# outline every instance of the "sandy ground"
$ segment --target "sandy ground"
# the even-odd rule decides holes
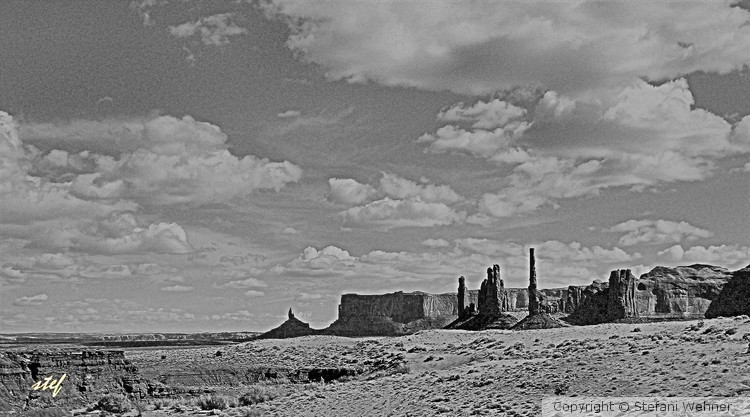
[[[747,340],[750,336],[750,320],[746,315],[736,318],[640,324],[608,324],[544,330],[474,332],[446,330],[429,330],[405,337],[353,339],[325,336],[316,336],[282,340],[266,340],[225,347],[221,358],[213,355],[217,349],[193,349],[186,354],[177,350],[166,351],[176,366],[224,364],[240,361],[296,366],[303,364],[325,365],[350,364],[352,360],[360,361],[393,358],[406,361],[408,373],[380,372],[362,375],[344,382],[296,384],[279,387],[283,395],[255,406],[202,412],[196,408],[144,411],[143,416],[201,415],[336,416],[379,416],[488,415],[539,416],[542,397],[554,396],[750,396],[750,357]],[[161,350],[128,355],[140,369],[157,366]],[[233,393],[239,397],[242,388]]]

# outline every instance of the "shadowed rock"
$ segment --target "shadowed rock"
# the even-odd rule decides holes
[[[551,328],[567,327],[567,325],[554,318],[550,314],[552,309],[548,300],[537,288],[537,280],[535,262],[535,253],[534,248],[530,248],[529,253],[529,285],[528,289],[529,297],[529,315],[518,322],[511,327],[512,330],[544,329]]]
[[[712,301],[705,314],[705,318],[713,318],[721,316],[728,317],[742,315],[750,315],[750,264],[748,266],[740,270],[734,272],[731,279],[723,288],[717,297]]]
[[[260,339],[276,339],[296,337],[312,335],[317,333],[317,330],[311,329],[309,324],[301,321],[294,316],[291,307],[288,312],[288,319],[278,327],[271,330],[257,337]]]

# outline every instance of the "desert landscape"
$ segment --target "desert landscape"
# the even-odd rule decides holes
[[[361,297],[343,296],[339,319],[330,328],[317,330],[295,317],[291,308],[286,323],[261,335],[214,334],[214,344],[225,336],[251,338],[243,342],[232,340],[221,346],[199,346],[198,339],[207,340],[211,334],[174,337],[141,336],[149,342],[191,339],[194,346],[135,346],[122,350],[94,350],[66,345],[30,351],[22,342],[7,346],[0,376],[0,396],[8,402],[3,412],[8,415],[105,415],[110,413],[132,416],[226,415],[231,416],[358,415],[389,416],[480,415],[539,416],[542,398],[556,396],[645,397],[723,397],[746,396],[750,389],[750,318],[747,314],[750,267],[733,272],[706,265],[671,268],[658,267],[636,279],[629,270],[613,271],[607,284],[599,281],[583,289],[539,290],[533,247],[529,253],[529,287],[524,291],[505,289],[498,264],[490,267],[478,293],[467,293],[463,276],[457,293],[438,295],[419,293]],[[33,384],[45,377],[66,374],[57,392],[34,389]],[[122,337],[121,343],[132,344],[137,337]],[[356,299],[356,308],[343,306],[350,299]],[[579,294],[572,306],[568,293]],[[661,313],[647,308],[660,303]],[[520,298],[527,311],[517,308]]]
[[[688,417],[703,417],[732,402],[731,417],[750,415],[750,0],[688,1],[550,0],[0,0],[0,417],[340,416],[345,417],[516,416],[570,417],[572,408],[549,411],[552,400],[567,406],[617,398],[692,399],[702,406]],[[584,417],[681,417],[634,411],[624,416],[592,412]]]

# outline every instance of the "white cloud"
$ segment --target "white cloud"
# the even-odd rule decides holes
[[[99,148],[103,153],[106,148],[111,155],[87,151],[71,154],[60,149],[51,151],[48,155],[30,160],[37,166],[28,166],[19,144],[13,145],[14,152],[7,154],[14,159],[18,172],[10,183],[15,190],[14,197],[3,202],[21,213],[26,206],[36,205],[30,212],[45,210],[44,215],[51,215],[53,205],[60,206],[73,205],[77,208],[86,209],[87,205],[99,210],[88,217],[105,215],[114,210],[136,210],[138,205],[203,204],[227,201],[239,196],[246,196],[258,189],[280,189],[289,183],[299,181],[303,170],[287,161],[274,162],[248,155],[241,158],[231,154],[226,148],[227,135],[216,125],[198,121],[190,116],[181,117],[161,116],[146,120],[127,121],[109,120],[103,122],[75,121],[65,124],[30,124],[21,130],[21,136],[44,144],[48,147]],[[51,175],[57,172],[58,178],[45,179],[28,176],[35,170]],[[10,119],[10,129],[3,137],[18,137]],[[103,135],[105,145],[97,142],[99,133]]]
[[[511,172],[499,181],[499,190],[485,193],[479,200],[479,215],[505,217],[533,211],[545,206],[555,207],[560,199],[593,196],[613,187],[628,187],[639,190],[678,181],[700,181],[712,176],[723,157],[750,153],[750,141],[735,130],[722,118],[704,110],[693,108],[694,100],[685,80],[681,79],[655,86],[637,80],[624,88],[611,89],[605,96],[594,96],[576,101],[549,90],[537,101],[535,114],[527,120],[514,120],[494,130],[464,128],[449,124],[419,138],[417,142],[430,144],[426,149],[433,152],[454,151],[466,152],[499,164],[512,166]]]
[[[488,102],[480,101],[471,106],[465,106],[464,103],[458,103],[445,110],[441,111],[438,116],[440,120],[448,122],[469,122],[473,128],[492,130],[493,129],[506,126],[510,121],[522,118],[526,115],[526,110],[499,99],[495,99]]]
[[[235,280],[222,284],[214,284],[214,288],[221,289],[242,289],[256,287],[267,287],[267,284],[260,280],[255,278],[250,277],[242,280]]]
[[[523,151],[517,147],[516,142],[530,126],[527,121],[514,121],[503,127],[499,127],[494,130],[468,130],[452,125],[447,125],[438,129],[435,134],[425,134],[419,138],[417,142],[429,144],[427,150],[434,153],[453,152],[467,152],[475,156],[488,158],[501,162],[509,157],[503,155],[509,152],[517,153],[516,159],[520,162],[526,159]],[[508,163],[515,162],[513,157]]]
[[[629,246],[640,244],[650,244],[679,243],[684,239],[688,241],[693,241],[702,238],[707,238],[713,236],[712,232],[694,226],[686,222],[678,222],[666,220],[653,220],[645,219],[643,220],[630,220],[616,225],[609,229],[610,232],[621,233],[625,233],[619,240],[619,244]]]
[[[425,7],[421,3],[401,2],[333,2],[298,0],[277,0],[266,7],[270,14],[285,16],[293,31],[286,44],[305,59],[321,65],[329,78],[360,82],[370,80],[391,86],[400,85],[473,94],[481,94],[518,85],[539,85],[564,93],[585,91],[593,87],[614,85],[640,77],[655,80],[671,79],[698,71],[726,73],[750,63],[750,27],[744,25],[750,13],[730,2],[651,2],[634,7],[620,2],[597,3],[577,2],[536,3],[514,2],[440,3]]]
[[[189,253],[194,251],[183,228],[175,223],[162,223],[142,225],[137,217],[131,213],[116,213],[106,218],[97,220],[70,222],[54,222],[31,228],[30,232],[35,245],[39,247],[72,250],[92,253],[111,254],[142,253],[159,253],[180,254]]]
[[[724,265],[731,268],[746,267],[750,262],[750,247],[737,245],[703,246],[693,246],[686,250],[680,245],[675,245],[662,251],[658,252],[658,257],[665,260],[675,262],[703,263]]]
[[[435,248],[448,247],[450,246],[450,244],[447,240],[443,239],[434,239],[430,238],[423,241],[420,243],[424,246]]]
[[[290,118],[297,117],[301,115],[301,112],[298,110],[287,110],[285,111],[277,114],[277,117],[282,118]]]
[[[18,298],[13,302],[14,305],[19,306],[37,306],[43,304],[47,301],[48,297],[45,293],[32,296],[26,296]]]
[[[446,225],[461,222],[466,218],[466,212],[458,212],[448,206],[465,200],[447,185],[426,184],[427,178],[421,178],[419,183],[389,173],[383,172],[377,188],[367,184],[362,184],[352,179],[330,178],[329,183],[333,199],[337,202],[353,205],[362,204],[339,212],[345,223],[354,224],[371,224],[387,228],[412,226],[423,227]]]
[[[186,292],[193,291],[194,287],[190,286],[175,285],[173,286],[162,287],[160,291],[169,292]]]
[[[200,18],[200,19],[194,22],[188,22],[178,25],[169,27],[169,30],[172,35],[179,38],[187,38],[198,34],[203,44],[207,45],[220,46],[228,44],[230,37],[242,35],[247,33],[247,29],[243,28],[230,20],[235,19],[236,15],[232,13],[225,13]]]
[[[461,222],[465,220],[466,212],[457,212],[446,204],[425,202],[418,198],[411,198],[404,200],[396,200],[386,197],[362,206],[352,207],[340,213],[345,223],[356,224],[369,224],[381,226],[386,228],[403,227],[424,227],[443,226]]]
[[[249,290],[245,292],[244,295],[248,297],[260,297],[265,295],[263,292],[255,290]]]
[[[328,180],[331,192],[331,196],[334,201],[343,204],[361,204],[371,199],[377,194],[377,190],[373,187],[367,184],[360,183],[353,179],[347,179],[331,178]]]
[[[398,199],[405,199],[413,197],[419,197],[423,202],[452,204],[461,201],[462,197],[460,196],[447,185],[440,185],[438,186],[430,184],[424,185],[387,173],[383,173],[379,183],[381,191],[390,197]]]

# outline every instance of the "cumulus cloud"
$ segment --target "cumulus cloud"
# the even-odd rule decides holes
[[[151,253],[184,254],[194,251],[183,228],[176,223],[160,223],[143,225],[133,213],[115,213],[106,218],[95,220],[71,222],[55,222],[38,226],[32,228],[34,245],[38,247],[62,249],[93,253],[108,254]]]
[[[686,3],[654,2],[633,7],[623,3],[564,2],[539,4],[515,2],[440,3],[427,8],[416,2],[374,2],[333,3],[321,1],[275,0],[267,8],[270,15],[286,17],[292,32],[286,44],[305,59],[322,65],[328,78],[353,82],[375,81],[387,85],[404,85],[436,90],[448,89],[458,93],[481,94],[518,85],[539,85],[564,93],[585,91],[593,87],[616,84],[639,77],[654,80],[671,79],[697,71],[725,73],[749,63],[750,28],[745,23],[750,13],[727,2]],[[681,19],[671,19],[677,13]]]
[[[342,212],[341,215],[345,223],[358,224],[372,224],[388,228],[399,227],[428,227],[449,225],[463,221],[466,217],[466,213],[457,211],[445,204],[424,202],[419,197],[402,200],[396,200],[386,197],[380,200],[374,201],[363,206],[352,207]]]
[[[420,243],[424,246],[431,247],[435,248],[446,247],[450,246],[450,244],[447,240],[443,239],[427,239],[423,241]]]
[[[723,157],[750,153],[750,142],[740,133],[741,125],[734,128],[720,117],[702,109],[693,108],[694,100],[685,80],[680,79],[655,86],[638,80],[625,87],[613,89],[604,97],[597,96],[577,100],[549,91],[537,98],[534,114],[511,120],[494,130],[470,128],[449,124],[419,138],[418,142],[428,144],[427,150],[433,152],[465,152],[511,168],[511,172],[500,181],[500,190],[485,193],[479,200],[478,213],[496,217],[505,217],[536,210],[544,206],[555,207],[560,199],[597,195],[608,188],[625,187],[640,190],[678,181],[700,181],[712,176]]]
[[[447,185],[438,185],[415,182],[390,173],[383,172],[377,188],[367,184],[362,184],[352,179],[329,178],[331,194],[336,202],[348,204],[361,204],[338,213],[347,224],[370,224],[388,228],[409,226],[426,227],[445,225],[461,222],[466,218],[466,212],[456,212],[450,205],[463,201],[463,198]]]
[[[200,18],[194,22],[186,22],[179,25],[169,27],[170,34],[178,38],[187,38],[199,35],[201,42],[205,45],[220,46],[228,44],[230,37],[242,35],[247,33],[247,29],[239,26],[232,21],[237,17],[234,13],[225,13]]]
[[[365,202],[377,195],[377,190],[373,187],[367,184],[360,183],[353,179],[347,179],[331,178],[328,180],[331,192],[331,196],[334,201],[343,204],[360,204]]]
[[[389,173],[383,173],[379,182],[380,190],[390,197],[398,199],[403,199],[415,197],[429,203],[439,203],[452,204],[461,201],[462,197],[460,196],[447,185],[417,184],[416,182],[405,179]]]
[[[491,130],[500,127],[504,127],[511,121],[524,117],[527,112],[525,109],[513,105],[505,101],[495,99],[487,102],[479,101],[471,106],[467,106],[463,103],[456,104],[447,109],[441,111],[438,116],[440,120],[448,122],[468,122],[474,128]]]
[[[288,161],[273,162],[250,155],[238,158],[226,149],[227,136],[218,126],[188,117],[159,116],[147,120],[94,122],[76,121],[59,124],[30,124],[21,130],[21,137],[52,150],[47,153],[31,158],[22,151],[17,130],[10,117],[5,113],[4,141],[9,151],[4,158],[12,158],[15,172],[10,181],[3,181],[6,189],[10,186],[15,190],[14,197],[3,201],[9,212],[23,213],[25,207],[34,205],[30,213],[44,211],[38,215],[51,215],[52,206],[82,210],[91,217],[105,215],[114,210],[134,210],[141,205],[200,204],[220,202],[247,195],[258,189],[280,189],[289,183],[299,181],[302,170]],[[86,149],[92,146],[107,149],[107,153],[99,153]],[[76,147],[76,153],[70,153],[56,147]],[[104,138],[95,146],[100,133]]]
[[[645,219],[643,220],[629,220],[611,227],[608,231],[616,233],[625,233],[619,240],[619,244],[626,246],[630,246],[640,244],[652,244],[677,243],[683,240],[692,241],[702,238],[707,238],[713,236],[713,233],[707,230],[696,227],[686,222],[678,222],[667,220],[653,220]]]
[[[47,301],[48,297],[46,294],[37,294],[39,295],[21,297],[14,300],[13,304],[17,306],[37,306],[43,304]]]
[[[725,265],[728,267],[742,267],[747,266],[750,262],[750,247],[735,245],[729,245],[725,245],[703,247],[705,246],[695,246],[685,249],[680,245],[675,245],[662,251],[658,252],[658,257],[667,261],[676,262],[704,263]]]

